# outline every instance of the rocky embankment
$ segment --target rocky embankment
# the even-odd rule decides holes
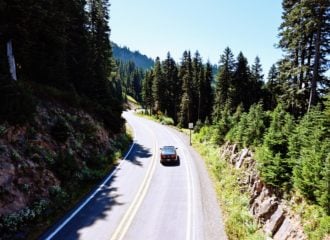
[[[250,212],[262,226],[263,230],[270,239],[279,240],[302,240],[307,238],[303,232],[303,228],[300,223],[299,216],[293,214],[288,205],[285,201],[276,196],[275,192],[272,188],[265,185],[259,177],[256,168],[256,162],[253,158],[253,153],[247,148],[241,150],[237,150],[237,146],[227,143],[221,147],[221,159],[225,159],[237,169],[242,169],[244,173],[242,178],[238,179],[241,187],[242,191],[250,193]]]
[[[111,166],[114,158],[114,153],[122,146],[117,146],[116,136],[112,135],[98,122],[90,115],[83,111],[58,105],[53,103],[43,103],[38,105],[34,121],[23,126],[13,126],[6,123],[0,124],[0,235],[0,239],[26,239],[30,230],[29,225],[43,224],[43,222],[48,220],[48,215],[55,211],[61,211],[77,197],[82,187],[100,179]],[[44,219],[38,221],[40,217]]]

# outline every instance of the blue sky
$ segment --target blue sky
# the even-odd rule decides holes
[[[217,64],[225,47],[230,46],[236,58],[240,50],[247,58],[251,66],[254,61],[255,57],[260,57],[265,76],[267,76],[270,66],[282,57],[282,50],[273,46],[278,43],[278,28],[281,23],[281,0],[110,0],[110,16],[111,40],[122,46],[126,46],[133,50],[138,50],[142,53],[154,59],[158,56],[164,60],[168,51],[176,61],[180,61],[184,50],[190,50],[193,54],[197,49],[205,62],[209,59],[212,64]]]

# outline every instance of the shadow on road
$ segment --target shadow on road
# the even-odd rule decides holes
[[[116,181],[116,175],[113,175],[111,179],[105,184],[101,187],[97,186],[91,191],[91,195],[96,189],[100,188],[95,195],[68,223],[64,225],[52,239],[78,239],[82,238],[83,231],[95,224],[98,221],[102,220],[111,221],[112,215],[111,211],[116,205],[120,206],[128,203],[119,202],[118,200],[121,196],[120,192],[118,188],[113,186]],[[146,159],[150,158],[152,155],[150,149],[143,146],[139,144],[135,144],[133,150],[125,160],[126,161],[138,166],[142,167]],[[89,193],[79,204],[65,215],[59,222],[54,225],[38,239],[45,239],[57,229],[67,219],[89,198],[90,194]]]
[[[145,148],[145,147],[137,143],[136,143],[132,152],[131,153],[125,160],[130,162],[136,165],[141,166],[142,166],[143,162],[141,161],[144,159],[150,158],[152,155],[152,154],[149,148]]]

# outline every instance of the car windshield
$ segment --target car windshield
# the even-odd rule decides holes
[[[175,154],[175,147],[173,146],[166,146],[162,148],[162,152],[165,154]]]

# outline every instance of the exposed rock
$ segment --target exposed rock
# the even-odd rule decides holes
[[[264,222],[269,219],[276,210],[278,207],[278,202],[275,196],[272,197],[267,199],[261,203],[257,215],[256,213],[256,217],[261,221]]]
[[[285,218],[279,229],[275,234],[273,238],[275,240],[287,240],[291,234],[291,233],[294,229],[292,224],[290,220],[291,219]]]
[[[285,218],[283,209],[280,207],[278,207],[274,214],[267,220],[263,228],[265,232],[268,236],[273,236],[276,231],[277,233],[277,231],[283,222]]]
[[[247,148],[244,148],[241,152],[240,156],[238,160],[235,165],[235,168],[238,169],[240,168],[243,162],[249,151]]]
[[[88,114],[73,108],[65,107],[56,104],[42,101],[44,102],[38,104],[34,121],[30,125],[22,126],[15,126],[5,125],[6,129],[1,132],[0,139],[0,216],[16,212],[28,206],[38,199],[49,198],[49,187],[54,186],[59,186],[62,184],[52,171],[53,164],[57,161],[59,153],[65,153],[71,151],[77,163],[78,168],[84,166],[85,160],[100,154],[105,154],[109,149],[111,144],[108,132]],[[59,118],[63,120],[68,127],[69,133],[68,141],[64,142],[57,141],[52,135],[51,130],[54,124]]]
[[[237,169],[244,168],[245,175],[238,179],[241,189],[247,189],[251,193],[250,204],[250,213],[263,225],[263,229],[267,236],[267,239],[282,240],[303,240],[307,239],[303,232],[303,228],[300,223],[299,216],[290,215],[290,209],[284,202],[277,198],[272,189],[266,186],[259,177],[256,167],[256,162],[253,158],[253,153],[245,148],[237,153],[237,146],[226,143],[221,153],[222,158],[225,159]],[[245,184],[248,187],[244,187]]]

